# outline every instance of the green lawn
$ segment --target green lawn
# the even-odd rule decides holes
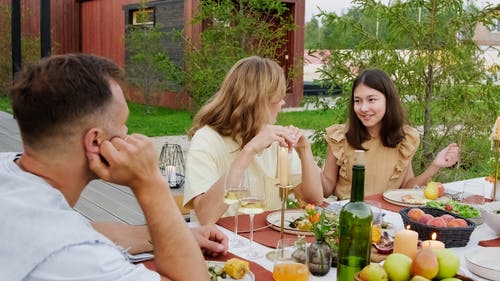
[[[147,115],[145,105],[128,102],[130,114],[127,124],[130,133],[140,133],[151,137],[156,136],[185,135],[191,126],[192,119],[190,113],[185,110],[174,110],[161,107],[152,107],[151,114]],[[332,110],[323,111],[319,110],[313,111],[291,112],[283,112],[279,114],[277,123],[281,125],[293,125],[303,129],[323,129],[336,122],[335,119],[340,117]],[[10,99],[4,96],[0,96],[0,110],[12,113]]]

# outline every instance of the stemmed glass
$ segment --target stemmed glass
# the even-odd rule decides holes
[[[238,206],[239,206],[238,211],[241,213],[249,215],[250,225],[250,239],[249,248],[244,257],[251,259],[255,259],[261,257],[259,253],[252,248],[253,243],[254,221],[254,216],[264,212],[266,208],[265,196],[265,192],[260,193],[256,191],[259,189],[256,185],[258,185],[256,178],[248,178],[249,186],[248,192],[240,200]],[[264,183],[259,183],[260,184]]]
[[[282,239],[278,241],[276,253],[274,257],[274,263],[272,276],[275,281],[307,281],[309,278],[308,259],[307,248],[304,242],[301,243],[294,239]]]
[[[241,199],[248,191],[248,185],[243,185],[243,180],[245,173],[245,171],[230,168],[227,173],[225,177],[225,182],[224,203],[228,204],[233,211],[235,220],[234,229],[234,236],[230,238],[231,247],[235,248],[244,246],[243,240],[238,239],[238,204]]]

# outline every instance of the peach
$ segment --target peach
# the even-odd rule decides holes
[[[413,208],[409,210],[407,214],[411,219],[418,222],[419,218],[423,215],[425,214],[423,210],[419,208]]]
[[[466,227],[468,226],[467,222],[463,219],[459,218],[455,218],[447,223],[447,226],[452,227]]]
[[[415,257],[412,263],[411,268],[411,275],[418,275],[424,277],[428,279],[433,279],[437,275],[439,271],[439,267],[437,255],[434,251],[429,248],[427,248],[419,251]]]
[[[440,217],[447,223],[452,220],[456,218],[455,217],[449,214],[445,214],[441,216]]]
[[[431,215],[429,214],[425,214],[421,216],[418,221],[419,223],[426,224],[430,219],[435,218]]]
[[[445,227],[447,225],[445,221],[440,217],[436,217],[431,219],[425,224],[437,227]]]

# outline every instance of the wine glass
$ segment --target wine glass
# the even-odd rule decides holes
[[[265,196],[265,192],[258,192],[259,189],[257,185],[257,181],[255,177],[247,179],[249,183],[249,188],[248,190],[239,201],[238,208],[238,212],[249,215],[250,225],[250,239],[249,248],[246,253],[245,257],[251,259],[255,259],[261,257],[259,253],[252,248],[253,241],[254,223],[254,216],[264,212],[266,207]]]
[[[248,190],[248,185],[243,185],[243,179],[246,172],[236,169],[230,168],[226,174],[225,178],[225,182],[224,203],[228,204],[234,214],[235,221],[234,228],[234,235],[230,239],[231,247],[235,248],[244,246],[243,240],[238,239],[238,203]]]
[[[273,273],[272,274],[273,279],[277,281],[308,281],[310,273],[307,265],[308,261],[307,248],[306,244],[302,241],[293,239],[280,239],[278,242],[276,251],[274,257]]]

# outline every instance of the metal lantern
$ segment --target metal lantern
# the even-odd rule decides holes
[[[184,158],[181,146],[177,144],[166,143],[162,147],[160,158],[160,170],[163,176],[167,178],[170,188],[180,188],[184,184],[185,178],[185,165]]]

